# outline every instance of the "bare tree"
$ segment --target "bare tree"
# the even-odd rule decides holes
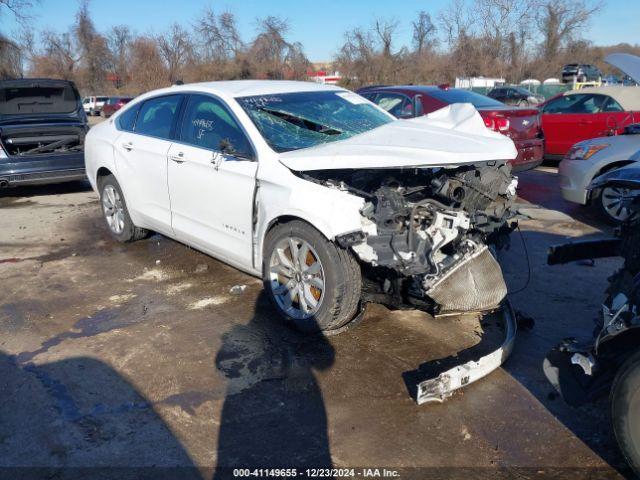
[[[7,11],[20,23],[24,24],[31,18],[30,11],[35,4],[39,3],[39,0],[0,0],[0,16],[3,11]]]
[[[258,33],[253,41],[249,50],[249,55],[252,61],[255,76],[274,79],[295,78],[302,76],[300,69],[303,63],[309,64],[300,44],[292,44],[285,39],[289,28],[288,20],[279,17],[269,16],[258,21]],[[295,65],[291,62],[295,59]]]
[[[415,51],[420,54],[434,46],[436,41],[435,37],[436,31],[436,27],[431,18],[430,14],[424,11],[420,11],[416,20],[412,22],[412,38]]]
[[[89,0],[82,0],[81,4],[76,16],[76,22],[73,28],[73,33],[75,38],[77,51],[78,51],[82,65],[83,75],[83,85],[93,91],[100,91],[104,86],[105,79],[109,61],[109,53],[107,45],[107,41],[104,36],[98,33],[89,12]]]
[[[117,89],[121,88],[128,78],[128,71],[130,50],[133,39],[133,36],[128,26],[122,25],[111,27],[111,29],[107,36],[107,43],[109,51],[110,69],[114,77],[114,84]]]
[[[601,2],[594,2],[590,0],[573,0],[569,2],[562,2],[554,0],[542,0],[537,18],[537,23],[543,38],[541,48],[543,58],[548,61],[554,59],[558,54],[562,46],[568,44],[602,6]]]
[[[203,13],[201,18],[197,21],[195,27],[202,44],[201,53],[205,60],[214,61],[220,61],[227,60],[237,55],[242,47],[242,42],[239,34],[235,17],[231,12],[224,12],[217,16],[211,8],[207,8]]]
[[[16,78],[22,76],[22,57],[20,49],[18,45],[4,36],[0,35],[0,79]]]
[[[382,47],[382,54],[387,57],[390,57],[392,53],[391,51],[394,38],[399,25],[398,21],[394,19],[388,20],[384,20],[376,19],[375,22],[374,29],[378,37]]]
[[[178,80],[182,80],[183,68],[190,60],[193,52],[193,46],[189,34],[183,27],[176,23],[174,23],[165,34],[158,36],[157,41],[160,54],[166,64],[168,77],[168,81],[173,84]]]

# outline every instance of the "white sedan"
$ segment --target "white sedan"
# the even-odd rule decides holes
[[[143,238],[151,229],[178,240],[253,275],[262,277],[268,296],[284,318],[303,331],[338,331],[356,318],[364,301],[377,301],[393,307],[413,306],[437,312],[492,310],[503,300],[506,290],[501,270],[487,246],[502,243],[511,230],[506,224],[517,183],[505,163],[517,154],[511,139],[487,129],[471,105],[453,105],[426,117],[399,121],[360,96],[341,88],[304,82],[268,81],[228,81],[176,86],[144,94],[88,133],[85,147],[87,176],[100,196],[103,214],[114,238],[124,242]]]

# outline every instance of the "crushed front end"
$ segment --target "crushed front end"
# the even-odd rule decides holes
[[[322,181],[325,185],[350,191],[365,198],[366,202],[362,210],[362,232],[344,235],[336,240],[344,246],[349,246],[361,259],[365,281],[363,299],[396,308],[421,308],[437,314],[492,310],[505,298],[507,290],[501,270],[491,250],[505,245],[513,228],[508,221],[511,216],[510,208],[516,195],[517,179],[512,176],[508,165],[487,162],[450,168],[417,168],[313,172],[314,179]]]

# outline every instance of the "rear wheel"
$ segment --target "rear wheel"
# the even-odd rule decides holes
[[[640,352],[636,352],[624,363],[614,381],[611,393],[612,422],[615,435],[621,450],[627,461],[636,474],[640,476]]]
[[[134,225],[129,215],[123,193],[118,183],[113,175],[108,175],[99,179],[99,185],[100,197],[103,214],[110,232],[112,236],[121,242],[126,242],[133,241],[144,238],[148,233],[147,229],[140,228]]]
[[[306,332],[330,331],[338,329],[352,320],[356,315],[361,292],[361,275],[359,265],[351,252],[331,242],[309,224],[298,220],[276,225],[266,236],[265,241],[263,268],[263,276],[264,286],[273,304],[286,321],[299,330]]]

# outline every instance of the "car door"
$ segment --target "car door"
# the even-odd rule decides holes
[[[137,215],[142,218],[145,226],[164,233],[171,234],[171,213],[168,188],[167,167],[168,155],[177,119],[177,113],[183,95],[175,95],[158,96],[144,101],[138,108],[138,112],[132,131],[127,131],[122,118],[131,112],[128,112],[118,118],[119,126],[122,132],[116,141],[114,150],[119,183],[120,181],[128,206]]]
[[[599,115],[601,119],[599,123],[602,129],[602,136],[620,134],[624,132],[624,128],[634,122],[634,112],[625,111],[623,107],[613,98],[607,95],[602,111]]]
[[[191,94],[186,101],[176,142],[171,147],[169,154],[168,176],[172,215],[172,226],[178,238],[207,252],[227,260],[241,267],[252,268],[252,225],[257,166],[254,150],[247,136],[234,115],[223,101],[212,96],[201,94]]]
[[[542,112],[542,124],[545,140],[545,153],[549,155],[562,156],[577,142],[594,137],[597,126],[593,111],[595,101],[592,94],[577,94],[573,95],[564,95],[554,98],[544,105]]]

